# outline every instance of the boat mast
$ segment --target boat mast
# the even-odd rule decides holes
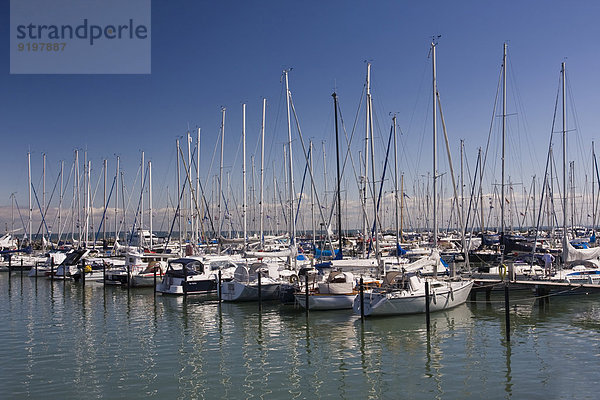
[[[290,243],[292,248],[293,266],[295,270],[296,264],[296,231],[294,207],[294,187],[292,157],[292,143],[291,130],[290,107],[290,95],[288,77],[288,72],[286,69],[284,72],[286,92],[287,119],[288,131],[289,162],[289,174],[290,182],[289,186],[290,206],[290,224],[291,228],[290,232],[292,236]]]
[[[107,170],[107,161],[105,158],[103,161],[103,205],[106,210],[107,205],[106,200]],[[105,243],[106,239],[106,230],[105,215],[105,211],[103,214],[102,220],[103,234],[103,243]],[[62,169],[61,171],[61,177],[62,175]]]
[[[31,156],[30,152],[27,153],[28,167],[28,178],[29,208],[28,215],[29,213],[28,228],[28,246],[32,246],[31,238],[32,226],[32,203],[31,184],[32,186],[31,177]]]
[[[314,204],[314,187],[315,186],[311,185],[311,214],[312,236],[312,240],[313,248],[316,254],[316,230],[315,219]],[[311,139],[309,142],[309,146],[310,164],[311,176],[313,176],[313,143]]]
[[[380,254],[379,247],[380,245],[378,231],[379,233],[379,224],[377,203],[377,199],[375,194],[377,193],[376,184],[375,173],[374,150],[373,116],[372,113],[372,99],[371,95],[370,90],[367,96],[368,122],[370,133],[370,150],[372,167],[371,170],[372,179],[374,223],[375,231],[374,230],[375,242],[375,256],[379,263]]]
[[[367,203],[368,171],[369,137],[369,115],[370,111],[369,109],[370,101],[369,103],[370,93],[370,74],[371,64],[367,62],[366,89],[366,95],[367,97],[366,102],[365,135],[364,169],[363,196],[363,207],[366,209],[363,213],[363,259],[366,255],[367,239],[369,237],[368,228],[367,215],[366,211]]]
[[[181,197],[180,190],[181,192],[180,163],[179,159],[180,157],[180,147],[179,138],[176,141],[176,161],[177,169],[176,167],[177,181],[177,194],[178,204],[177,208],[179,224],[179,245],[180,243],[179,249],[181,254],[183,249],[182,232],[182,228],[183,220],[182,222],[181,201]]]
[[[217,200],[217,210],[219,222],[218,236],[218,253],[221,254],[221,241],[222,231],[223,215],[221,205],[223,173],[223,166],[224,144],[224,136],[225,116],[226,108],[222,107],[221,111],[222,111],[221,137],[220,167],[218,187]]]
[[[433,40],[431,44],[432,66],[433,109],[433,119],[432,117],[433,125],[433,197],[432,205],[433,211],[433,247],[437,248],[438,239],[437,201],[437,180],[438,176],[437,169],[437,98],[436,63],[436,55],[435,51],[437,43]],[[434,270],[434,275],[437,275],[437,270]]]
[[[327,168],[326,157],[325,140],[321,141],[322,146],[323,160],[323,167],[324,187],[324,206],[325,210],[329,210],[327,202],[327,194],[328,190],[327,183]]]
[[[119,180],[119,168],[120,158],[121,157],[117,156],[116,165],[115,186],[115,210],[114,208],[115,214],[115,245],[118,239],[118,204],[119,184],[118,186]]]
[[[242,139],[243,155],[242,164],[243,186],[242,210],[243,220],[243,248],[245,252],[247,245],[247,207],[246,166],[246,106],[245,102],[242,106]]]
[[[143,231],[143,226],[144,204],[144,168],[145,164],[144,155],[145,157],[144,151],[141,151],[140,175],[140,216],[139,235],[140,247],[143,247],[144,243],[143,242],[144,238]]]
[[[502,116],[502,144],[501,167],[501,219],[500,239],[501,253],[501,264],[504,260],[504,242],[505,220],[505,150],[506,128],[506,89],[507,81],[506,77],[507,69],[507,44],[504,42],[503,51],[503,58],[502,67],[503,71],[502,76],[503,93]]]
[[[86,196],[86,221],[85,225],[86,229],[85,234],[85,243],[87,248],[89,237],[90,219],[92,206],[91,203],[91,160],[87,160],[87,175]],[[86,160],[87,158],[87,150],[85,154]]]
[[[198,128],[197,132],[196,151],[197,160],[196,165],[196,204],[195,208],[196,222],[196,243],[198,243],[200,239],[201,235],[201,224],[202,226],[202,231],[204,230],[203,227],[202,216],[199,211],[198,202],[198,198],[200,195],[200,178],[199,174],[200,174],[199,170],[200,166],[200,138],[201,128]]]
[[[62,235],[62,221],[61,219],[62,215],[61,208],[62,210],[63,194],[64,196],[63,189],[63,179],[64,165],[64,161],[61,160],[60,165],[60,184],[59,197],[58,218],[58,228],[59,226],[57,243],[60,239]]]
[[[567,179],[567,169],[566,171],[567,156],[566,145],[567,147],[566,130],[566,79],[565,62],[562,62],[561,68],[562,82],[562,127],[563,161],[563,264],[566,264],[568,247],[567,242],[567,187],[566,183]]]
[[[399,265],[400,256],[399,250],[401,239],[400,235],[400,231],[398,211],[399,206],[398,189],[398,173],[397,150],[397,130],[396,115],[394,115],[392,119],[393,121],[394,148],[394,192],[395,194],[394,199],[395,203],[394,207],[395,211],[395,219],[396,241],[396,260]]]
[[[460,155],[461,163],[460,161],[461,175],[461,198],[460,213],[462,221],[465,221],[464,210],[464,139],[460,139]],[[463,237],[466,233],[467,228],[465,225],[464,227],[460,227],[463,229],[462,233]]]
[[[260,189],[260,234],[259,232],[260,238],[261,248],[264,248],[264,196],[264,142],[265,124],[266,102],[266,98],[263,98],[262,118],[261,131],[261,156]]]
[[[338,108],[337,95],[335,92],[332,94],[334,101],[335,129],[336,145],[336,153],[337,175],[337,214],[338,236],[340,257],[342,257],[343,242],[342,235],[342,225],[341,216],[342,212],[341,197],[341,181],[340,158],[339,140],[338,125]],[[335,251],[333,254],[335,255]]]
[[[153,215],[152,192],[152,166],[151,161],[148,161],[149,186],[149,220],[150,238],[150,242],[149,247],[151,252],[152,251],[153,243]]]
[[[46,154],[44,153],[42,154],[43,162],[43,179],[42,200],[42,204],[41,211],[43,220],[45,220],[46,216]],[[45,250],[45,240],[42,240],[42,249]],[[45,234],[46,233],[42,233],[42,238],[44,238]]]

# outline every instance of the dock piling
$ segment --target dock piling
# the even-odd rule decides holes
[[[430,330],[430,295],[429,290],[430,288],[429,281],[425,281],[425,301],[426,319],[426,323],[427,331],[429,334]]]
[[[156,298],[156,294],[157,278],[157,268],[154,268],[153,275],[153,290],[154,298]]]
[[[221,287],[222,281],[222,271],[223,270],[219,269],[218,274],[218,286],[217,290],[218,294],[218,302],[221,303],[222,301],[222,291]]]
[[[509,292],[508,283],[505,283],[504,290],[505,315],[506,335],[507,342],[510,342],[510,319],[509,298]]]
[[[259,267],[258,271],[258,304],[259,314],[262,310],[262,283],[261,278],[262,274]]]
[[[361,321],[364,320],[364,281],[362,276],[360,277],[359,286],[360,305],[361,317]]]
[[[309,281],[308,272],[305,276],[305,311],[308,316],[309,310]]]

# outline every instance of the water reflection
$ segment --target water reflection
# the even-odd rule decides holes
[[[492,294],[489,305],[482,301],[431,315],[431,330],[428,337],[423,315],[361,320],[350,312],[311,312],[307,318],[303,311],[266,302],[259,314],[257,304],[221,304],[203,299],[154,296],[151,290],[96,286],[87,281],[85,287],[78,283],[23,279],[23,284],[0,273],[0,311],[4,317],[0,330],[4,345],[0,347],[0,393],[9,393],[8,397],[51,398],[104,397],[127,398],[324,398],[512,398],[573,397],[563,382],[580,380],[593,381],[599,352],[600,310],[597,297],[550,298],[550,307],[540,307],[525,296],[521,299],[511,294],[511,342],[505,337],[503,297]],[[596,398],[592,386],[578,388],[578,397]]]

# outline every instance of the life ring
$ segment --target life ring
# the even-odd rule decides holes
[[[502,281],[505,277],[507,272],[507,268],[505,264],[501,264],[498,268],[499,268],[499,275]]]

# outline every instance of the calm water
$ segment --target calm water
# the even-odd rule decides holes
[[[485,304],[482,294],[477,304],[467,304],[446,312],[432,314],[432,331],[428,341],[423,316],[398,317],[361,321],[350,312],[312,312],[308,319],[302,311],[273,304],[265,305],[260,315],[255,304],[219,304],[192,298],[154,297],[151,290],[127,290],[87,283],[85,288],[78,284],[38,280],[2,273],[0,277],[0,398],[87,399],[131,399],[140,398],[181,399],[204,398],[226,399],[251,398],[280,399],[303,398],[506,399],[600,398],[600,295],[552,298],[548,309],[541,309],[531,300],[511,295],[512,334],[510,344],[505,341],[503,299],[492,297],[492,304]]]

